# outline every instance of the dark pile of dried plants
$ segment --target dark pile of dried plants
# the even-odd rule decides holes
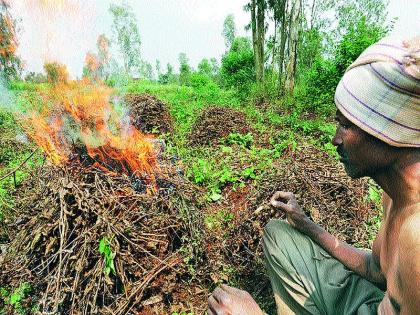
[[[227,136],[231,133],[236,133],[245,134],[251,131],[244,113],[230,108],[211,106],[202,111],[200,115],[197,118],[195,123],[192,127],[191,133],[189,135],[189,141],[191,145],[207,145],[217,143],[223,138]]]
[[[0,273],[0,283],[5,287],[16,287],[23,282],[29,282],[34,286],[35,298],[42,313],[67,314],[161,314],[183,309],[205,309],[206,293],[197,282],[192,281],[192,274],[184,260],[187,255],[191,266],[197,262],[200,248],[190,245],[199,243],[200,218],[194,217],[200,212],[195,209],[200,191],[185,180],[174,167],[161,165],[161,174],[157,177],[155,192],[146,192],[154,189],[150,184],[139,179],[112,175],[76,164],[60,168],[46,164],[21,186],[16,196],[17,203],[16,208],[17,220],[7,226],[10,242]]]
[[[131,93],[125,95],[124,99],[126,104],[128,105],[129,113],[131,120],[131,124],[139,130],[145,133],[160,133],[158,134],[171,133],[173,130],[173,120],[169,112],[167,105],[160,100],[153,96],[148,94],[141,94]]]

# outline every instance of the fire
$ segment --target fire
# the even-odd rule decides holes
[[[122,109],[118,109],[118,98],[114,97],[115,92],[110,88],[101,84],[94,84],[87,80],[62,83],[38,91],[39,97],[26,98],[30,101],[30,110],[22,116],[23,124],[29,136],[38,144],[53,163],[57,165],[61,165],[74,161],[75,147],[84,148],[92,161],[91,166],[116,174],[134,175],[149,180],[153,185],[155,179],[154,174],[158,170],[156,154],[152,142],[152,137],[142,133],[131,125],[128,117]]]

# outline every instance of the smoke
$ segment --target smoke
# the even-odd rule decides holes
[[[16,103],[15,101],[15,97],[12,92],[8,89],[8,86],[6,80],[2,77],[0,77],[0,109],[4,110],[8,112],[12,112],[15,107],[14,104]]]
[[[31,68],[36,71],[42,71],[43,64],[47,62],[57,62],[69,65],[71,74],[80,73],[83,64],[84,52],[95,45],[96,35],[95,31],[96,27],[98,10],[96,10],[96,5],[93,1],[71,0],[26,0],[13,2],[12,8],[13,14],[20,18],[22,31],[19,35],[20,42],[19,53],[23,59],[30,60]]]

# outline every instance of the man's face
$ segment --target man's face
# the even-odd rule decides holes
[[[348,175],[353,178],[358,178],[366,176],[370,176],[371,177],[387,168],[392,162],[392,147],[391,147],[378,139],[370,135],[355,125],[337,110],[336,116],[336,120],[338,123],[336,133],[332,141],[333,145],[337,146],[337,151],[340,156],[340,160],[343,164]]]

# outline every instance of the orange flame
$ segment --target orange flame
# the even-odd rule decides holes
[[[154,184],[155,180],[154,173],[158,170],[156,154],[152,142],[152,137],[143,134],[131,125],[128,118],[121,113],[111,101],[114,91],[105,85],[93,84],[87,79],[80,81],[73,81],[66,84],[60,83],[39,92],[40,97],[38,101],[31,99],[31,108],[38,108],[23,116],[24,125],[30,137],[39,145],[54,164],[59,165],[69,162],[74,151],[74,143],[80,144],[86,148],[88,154],[95,162],[92,166],[114,174],[121,173],[144,178]]]

